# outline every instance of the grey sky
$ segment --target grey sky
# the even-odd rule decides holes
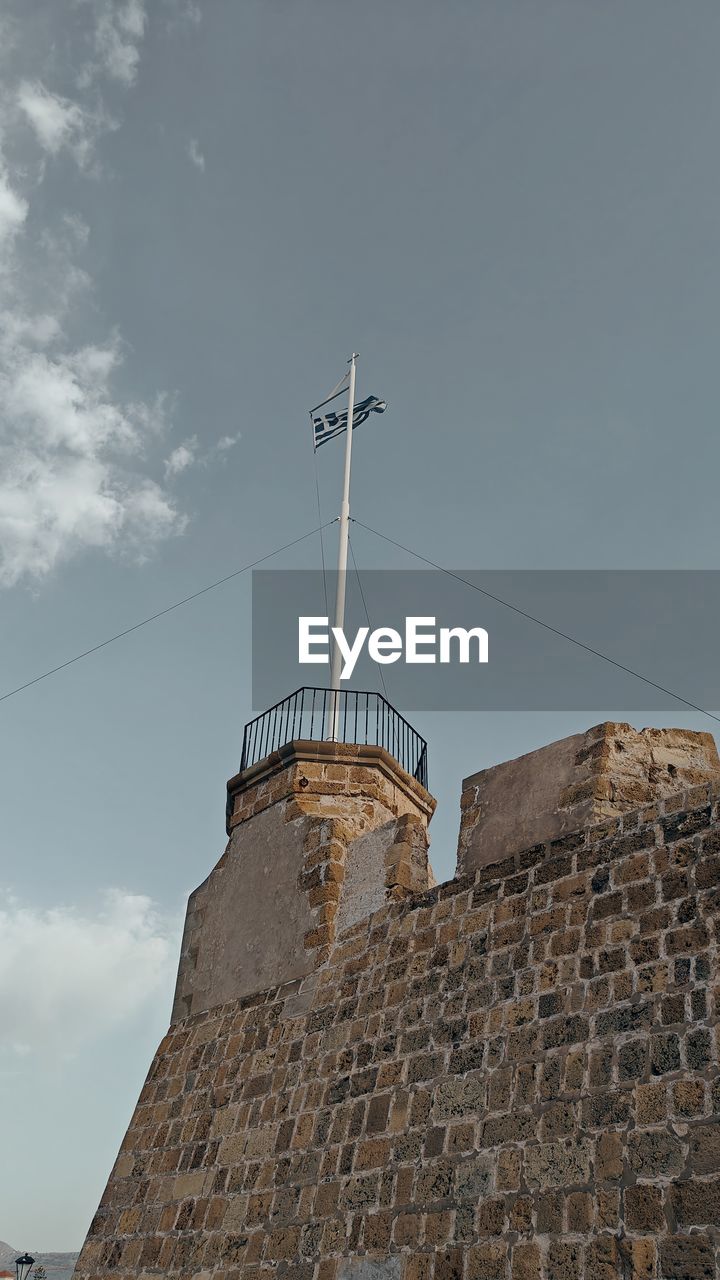
[[[254,2],[158,0],[7,0],[0,18],[2,57],[0,538],[4,561],[0,616],[3,690],[13,686],[315,526],[318,517],[306,410],[340,377],[352,347],[361,352],[357,391],[387,398],[388,412],[356,433],[352,507],[359,518],[452,567],[717,567],[718,170],[720,13],[715,3],[500,3],[412,0]],[[3,838],[0,969],[4,1142],[0,1235],[20,1248],[79,1248],[155,1046],[167,1023],[183,900],[223,850],[224,780],[237,768],[243,723],[250,714],[250,577],[237,580],[1,705]],[[430,787],[440,800],[431,853],[439,876],[452,875],[461,777],[597,721],[599,715],[412,715],[430,743]],[[342,447],[329,444],[318,457],[324,518],[337,510]],[[355,556],[366,567],[413,567],[405,556],[355,529]],[[278,560],[282,567],[318,567],[316,538]],[[679,710],[641,721],[712,729],[712,723]]]

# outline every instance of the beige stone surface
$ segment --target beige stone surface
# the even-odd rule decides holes
[[[176,1020],[158,1050],[76,1269],[77,1280],[198,1280],[341,1280],[384,1276],[400,1280],[716,1280],[720,1258],[720,1066],[718,1061],[720,904],[720,788],[693,783],[690,789],[607,819],[560,846],[551,838],[432,890],[392,899],[336,936],[311,974]],[[416,824],[396,818],[399,845],[413,846]],[[342,845],[348,834],[333,826],[331,841]]]
[[[427,828],[436,801],[381,748],[299,742],[291,743],[228,783],[228,845],[213,871],[189,898],[173,1010],[173,1020],[307,975],[323,961],[336,933],[379,909],[387,899],[427,889],[431,883]]]
[[[720,759],[711,734],[679,729],[634,729],[627,723],[606,722],[581,733],[558,741],[533,752],[472,775],[463,781],[457,864],[457,875],[464,875],[538,843],[571,835],[601,821],[652,803],[689,787],[720,780]]]

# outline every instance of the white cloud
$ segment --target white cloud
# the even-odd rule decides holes
[[[180,445],[172,451],[165,463],[165,474],[166,478],[177,475],[192,465],[196,458],[197,446],[197,438],[193,437]]]
[[[5,1052],[73,1058],[86,1043],[122,1026],[165,990],[170,998],[179,948],[180,920],[160,914],[149,898],[116,889],[108,890],[93,915],[68,907],[41,909],[22,905],[8,895],[0,897],[0,1008],[0,1044]]]
[[[183,532],[186,522],[169,491],[148,473],[147,459],[168,427],[165,400],[131,402],[117,393],[125,349],[117,333],[85,342],[73,337],[87,316],[96,330],[92,282],[81,261],[90,232],[74,213],[57,213],[52,220],[28,217],[45,173],[28,159],[29,127],[44,158],[66,151],[85,169],[102,129],[113,127],[94,89],[92,105],[72,101],[49,88],[41,75],[24,76],[20,67],[18,86],[0,100],[0,588],[43,577],[71,558],[92,548],[146,560],[160,540]],[[146,23],[145,0],[76,0],[93,19],[90,30],[94,62],[80,73],[87,86],[101,71],[128,86],[135,78]],[[16,161],[11,175],[1,146]],[[181,469],[176,463],[167,473],[169,477]]]
[[[24,224],[28,210],[28,202],[12,186],[5,167],[0,155],[0,255]]]
[[[208,467],[216,459],[218,454],[225,453],[236,445],[241,438],[241,432],[234,436],[223,436],[203,452],[199,451],[197,436],[193,436],[173,450],[165,462],[165,479],[171,479],[194,465],[204,468]]]
[[[146,27],[147,17],[144,0],[77,0],[90,6],[93,13],[93,29],[94,61],[83,68],[79,77],[80,86],[84,87],[100,74],[104,74],[117,81],[126,87],[132,86],[136,80],[140,59],[140,48]]]
[[[165,11],[164,24],[166,30],[172,34],[188,27],[197,27],[202,22],[202,14],[200,6],[195,0],[163,0],[163,7]]]
[[[57,316],[46,314],[41,314],[30,316],[13,315],[9,312],[2,315],[5,340],[16,343],[27,342],[32,346],[43,347],[60,336],[60,328]]]
[[[205,168],[205,159],[200,149],[196,139],[190,138],[188,145],[188,155],[191,161],[199,170],[204,172]]]
[[[147,475],[143,464],[148,448],[167,427],[164,401],[128,403],[118,398],[113,385],[123,360],[122,344],[117,334],[93,344],[73,344],[67,335],[69,320],[91,294],[91,281],[76,259],[86,243],[87,227],[76,217],[66,216],[31,239],[24,228],[28,202],[4,178],[0,240],[5,249],[0,262],[0,586],[11,586],[23,579],[39,579],[75,555],[92,548],[123,553],[146,559],[159,540],[182,531],[186,525],[170,494]]]
[[[178,18],[183,20],[193,25],[199,25],[202,19],[201,9],[196,0],[185,0],[184,4],[178,3]],[[171,0],[171,3],[177,3],[177,0]]]
[[[217,442],[215,447],[218,452],[225,452],[231,449],[239,442],[242,437],[242,433],[240,432],[233,436],[227,435],[220,438]]]
[[[98,117],[81,108],[78,104],[51,92],[39,81],[21,81],[17,94],[17,105],[31,126],[43,150],[52,155],[57,155],[64,147],[70,151],[81,168],[85,168],[90,160],[101,123]]]
[[[9,61],[9,55],[15,53],[18,41],[16,28],[18,24],[16,20],[11,21],[9,14],[0,13],[0,61],[4,62]]]
[[[0,402],[7,416],[18,424],[23,439],[41,449],[64,448],[81,455],[91,456],[109,444],[129,448],[137,444],[137,433],[132,423],[122,409],[110,401],[108,394],[108,379],[118,359],[117,349],[93,347],[50,359],[46,353],[10,350],[5,376],[0,379]]]
[[[0,448],[0,468],[5,472],[0,491],[0,542],[3,548],[0,563],[0,585],[11,586],[24,578],[40,579],[74,555],[92,548],[107,550],[114,548],[135,554],[143,562],[158,540],[183,529],[185,523],[162,488],[151,480],[124,475],[97,459]]]
[[[162,400],[154,406],[119,403],[113,396],[111,381],[122,355],[117,341],[63,352],[43,350],[23,339],[23,327],[15,317],[0,340],[0,585],[11,586],[24,578],[42,578],[70,557],[92,548],[128,552],[144,559],[160,539],[182,532],[186,524],[169,494],[137,468],[149,438],[164,429]],[[52,316],[38,318],[52,339],[54,332]],[[30,319],[25,328],[33,333]]]

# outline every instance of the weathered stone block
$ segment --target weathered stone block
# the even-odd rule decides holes
[[[623,1175],[623,1140],[621,1135],[616,1133],[605,1133],[599,1139],[597,1145],[595,1170],[597,1179],[601,1181],[619,1180]]]
[[[711,1123],[691,1127],[688,1134],[690,1165],[695,1172],[701,1174],[711,1173],[720,1171],[720,1121],[715,1121]]]
[[[462,1079],[451,1079],[441,1082],[435,1091],[434,1109],[439,1120],[446,1120],[480,1111],[483,1103],[485,1088],[484,1082],[475,1076]]]
[[[541,1253],[537,1243],[520,1243],[514,1245],[512,1252],[512,1261],[511,1274],[512,1280],[541,1280],[542,1268]]]
[[[566,1280],[570,1276],[577,1276],[582,1274],[584,1254],[583,1245],[578,1241],[565,1241],[550,1239],[547,1252],[546,1271],[547,1280]]]
[[[665,1238],[660,1245],[660,1274],[663,1280],[715,1280],[716,1273],[715,1264],[715,1252],[712,1242],[697,1235],[676,1235]]]
[[[505,1280],[507,1272],[507,1249],[505,1245],[488,1242],[477,1246],[468,1251],[465,1275],[467,1280]],[[457,1280],[462,1280],[462,1270],[457,1272]]]
[[[479,1155],[461,1162],[456,1166],[455,1177],[455,1193],[459,1200],[470,1199],[476,1202],[489,1194],[492,1186],[493,1168],[494,1161],[488,1155]]]
[[[566,1143],[557,1142],[528,1146],[525,1153],[525,1175],[528,1185],[544,1190],[550,1187],[563,1187],[586,1183],[590,1178],[592,1148],[589,1141],[577,1139]]]
[[[630,1164],[634,1172],[642,1178],[677,1175],[682,1169],[685,1157],[683,1141],[671,1131],[659,1130],[632,1131],[628,1136],[628,1148]]]
[[[720,1226],[720,1179],[679,1181],[671,1187],[670,1196],[675,1218],[679,1226],[709,1225]]]
[[[347,1258],[340,1261],[337,1273],[337,1280],[400,1280],[402,1260],[398,1254],[383,1260],[376,1260],[361,1258]]]
[[[639,1184],[633,1187],[628,1187],[624,1193],[626,1222],[629,1230],[634,1231],[656,1231],[661,1229],[664,1224],[663,1205],[663,1196],[661,1187]]]

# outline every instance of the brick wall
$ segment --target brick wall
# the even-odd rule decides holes
[[[718,1068],[720,893],[719,790],[695,787],[692,792],[577,834],[517,853],[506,862],[381,909],[338,938],[327,962],[307,977],[176,1022],[162,1042],[76,1269],[76,1276],[293,1277],[297,1280],[573,1280],[649,1280],[715,1280],[720,1252],[720,1082]]]

